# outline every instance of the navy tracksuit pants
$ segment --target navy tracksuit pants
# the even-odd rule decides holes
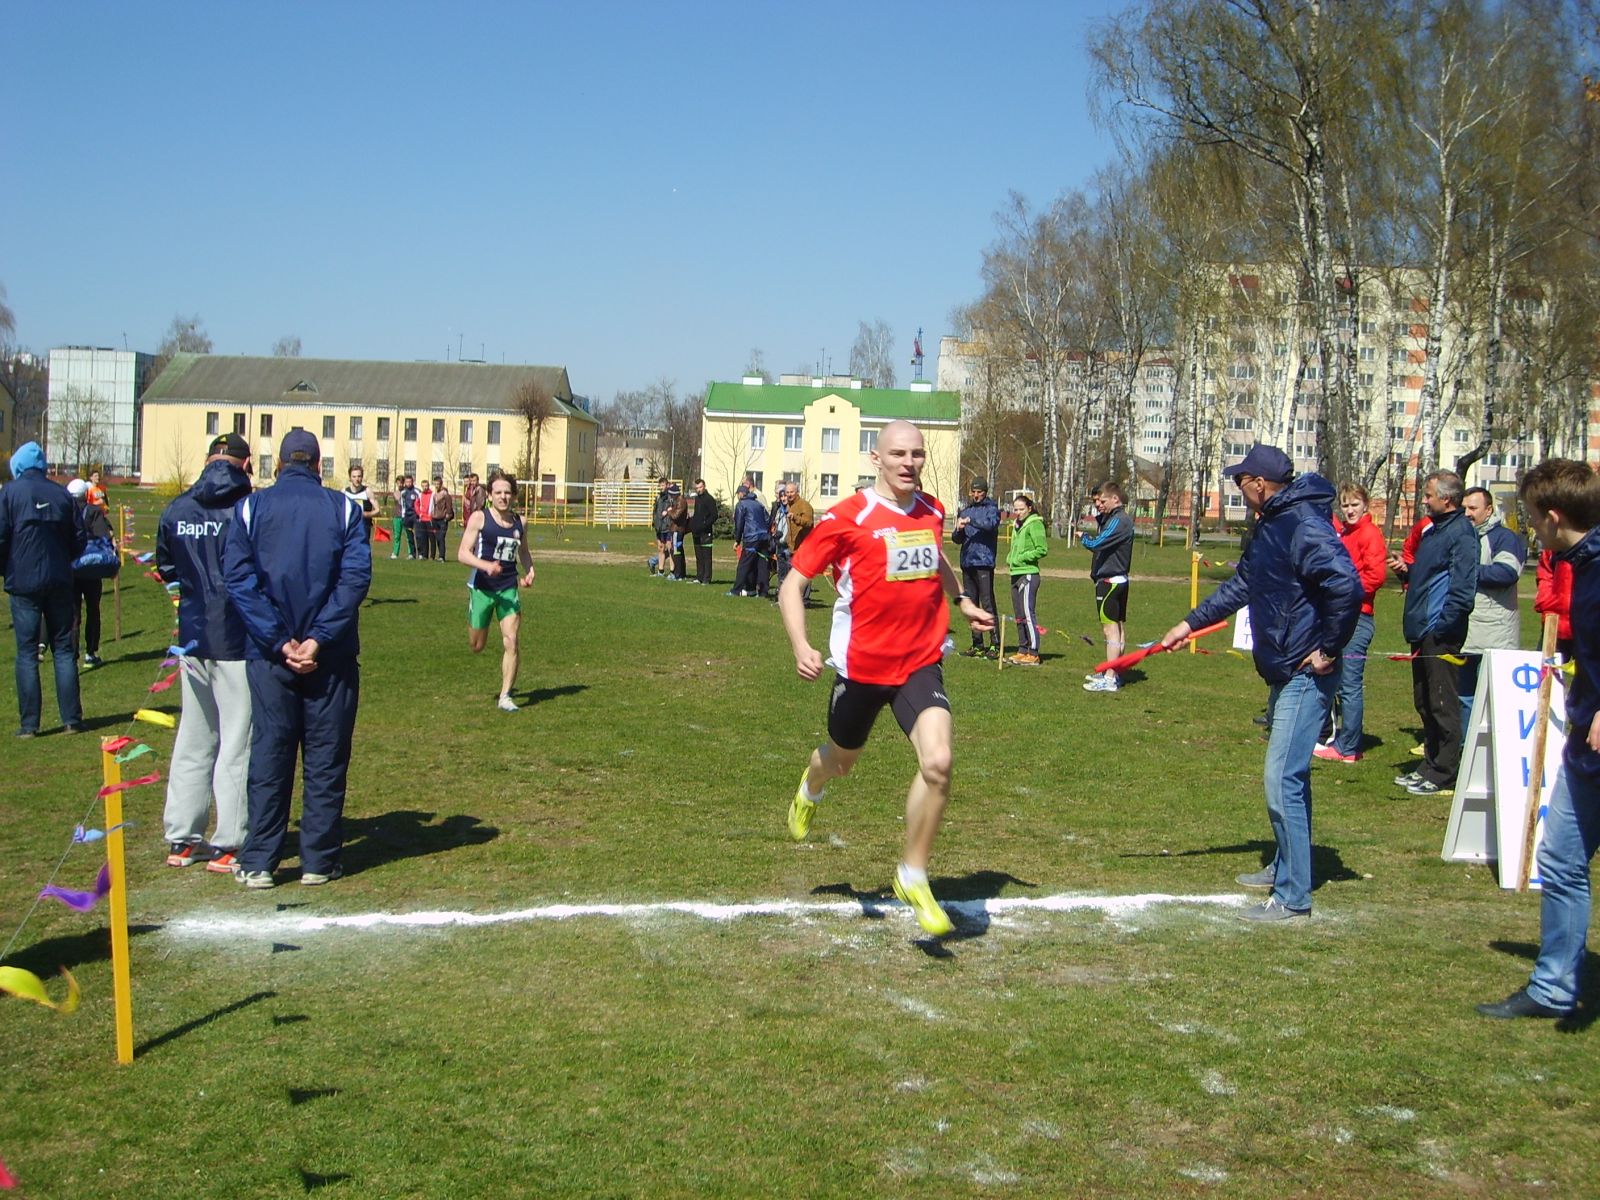
[[[246,664],[252,706],[251,743],[248,782],[249,834],[239,858],[245,871],[274,871],[283,859],[297,757],[303,768],[303,791],[300,827],[301,870],[326,874],[340,863],[342,848],[342,816],[359,689],[359,664],[353,659],[324,663],[309,675],[299,676],[283,665],[253,659]]]

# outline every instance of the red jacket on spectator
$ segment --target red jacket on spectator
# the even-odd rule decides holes
[[[1370,513],[1365,513],[1353,524],[1348,524],[1340,517],[1335,517],[1335,527],[1360,576],[1363,592],[1361,612],[1367,615],[1373,615],[1375,594],[1387,578],[1387,555],[1383,536],[1374,523]]]
[[[1551,613],[1558,614],[1558,638],[1565,641],[1573,637],[1570,614],[1573,573],[1570,563],[1554,559],[1551,550],[1543,550],[1537,559],[1535,611],[1542,616]]]
[[[1431,515],[1423,517],[1415,523],[1405,538],[1402,548],[1402,559],[1409,566],[1414,562],[1417,550],[1423,535],[1432,528],[1433,520]]]

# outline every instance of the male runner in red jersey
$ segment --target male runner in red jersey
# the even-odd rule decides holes
[[[827,741],[813,753],[788,811],[789,833],[803,840],[827,782],[852,770],[880,710],[888,704],[916,751],[919,768],[907,796],[905,851],[893,882],[894,893],[911,908],[923,929],[938,937],[952,932],[953,924],[933,896],[926,877],[929,856],[948,796],[951,770],[952,718],[943,683],[941,661],[950,622],[945,597],[954,598],[975,634],[992,630],[995,619],[964,592],[941,550],[945,513],[937,500],[918,490],[926,453],[922,434],[912,423],[897,419],[884,426],[871,457],[879,472],[875,483],[829,509],[796,552],[779,594],[779,607],[802,680],[817,680],[826,664],[807,639],[802,589],[821,571],[833,569],[837,592],[830,641],[831,662],[838,672],[830,697]]]

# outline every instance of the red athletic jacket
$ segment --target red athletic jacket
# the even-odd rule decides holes
[[[1361,613],[1373,615],[1375,594],[1387,579],[1386,548],[1382,535],[1375,525],[1369,513],[1364,513],[1354,525],[1347,524],[1342,517],[1335,517],[1335,525],[1361,579],[1363,594]]]

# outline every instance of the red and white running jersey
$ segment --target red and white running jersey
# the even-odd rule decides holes
[[[868,487],[824,513],[793,556],[793,567],[809,579],[832,567],[838,592],[830,638],[830,655],[840,674],[855,682],[898,686],[921,668],[941,659],[950,622],[940,577],[944,512],[936,498],[915,492],[907,513]]]

